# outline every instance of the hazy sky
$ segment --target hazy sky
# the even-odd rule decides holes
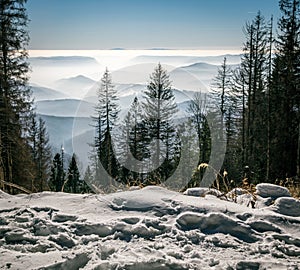
[[[107,49],[116,48],[139,49],[159,48],[186,49],[239,49],[242,45],[244,38],[242,29],[246,21],[252,19],[259,9],[268,20],[273,13],[276,19],[279,15],[278,0],[28,0],[27,9],[31,21],[29,25],[31,40],[29,49]]]

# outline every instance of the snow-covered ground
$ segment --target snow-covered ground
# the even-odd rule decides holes
[[[194,190],[181,194],[158,187],[150,186],[140,190],[130,190],[107,195],[78,195],[46,192],[28,195],[11,196],[0,191],[0,269],[134,269],[138,270],[149,269],[281,269],[300,269],[300,202],[290,197],[289,193],[278,187],[264,184],[258,187],[256,199],[255,208],[247,207],[253,196],[238,188],[229,194],[237,203],[215,197],[219,193],[212,191]]]

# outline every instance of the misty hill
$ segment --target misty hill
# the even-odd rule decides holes
[[[204,77],[198,78],[192,73],[187,70],[183,69],[179,69],[169,65],[163,65],[163,68],[167,70],[170,76],[172,83],[173,88],[178,89],[183,89],[191,91],[208,91],[204,85],[200,80],[211,80],[211,78],[215,76],[215,72],[208,71]],[[114,83],[119,84],[128,84],[129,81],[132,84],[141,84],[145,85],[150,79],[150,74],[152,74],[154,69],[157,65],[157,63],[150,63],[146,64],[138,64],[126,67],[118,70],[112,73],[112,78]]]
[[[35,101],[45,100],[60,99],[66,98],[68,97],[67,95],[56,90],[50,88],[44,87],[34,84],[35,85],[30,85],[33,97],[35,98]]]
[[[90,78],[87,77],[82,75],[78,75],[78,76],[68,78],[59,80],[57,81],[58,85],[60,82],[61,84],[66,83],[81,84],[79,85],[87,86],[91,85],[95,83],[95,81]]]
[[[227,64],[232,65],[238,64],[242,61],[241,60],[242,55],[240,54],[224,54],[226,55],[212,56],[202,56],[198,58],[199,63],[200,62],[204,62],[215,65],[221,65],[224,59],[225,56],[227,60]]]
[[[30,64],[33,71],[30,80],[31,83],[34,83],[47,86],[47,87],[57,89],[55,82],[61,79],[74,77],[80,74],[88,77],[95,73],[95,71],[98,71],[102,69],[102,67],[95,59],[91,57],[73,56],[59,56],[55,57],[35,57],[29,59]]]
[[[56,100],[46,100],[38,101],[35,103],[37,108],[37,113],[39,114],[55,116],[62,116],[73,117],[75,116],[80,117],[91,116],[94,110],[94,104],[89,103],[89,102],[83,100],[73,99],[58,99]],[[80,110],[78,111],[79,106]]]
[[[59,65],[57,66],[65,65],[84,64],[95,64],[95,65],[99,63],[93,57],[79,56],[54,56],[52,57],[33,57],[29,58],[29,62],[34,65]]]
[[[78,75],[78,76],[67,78],[61,79],[59,80],[54,83],[55,87],[64,93],[69,95],[73,97],[77,97],[80,98],[84,97],[89,90],[93,87],[96,82],[96,81],[93,80],[87,77],[82,75]]]
[[[155,67],[156,67],[158,62],[156,63],[143,63],[130,65],[112,72],[112,79],[114,83],[119,84],[144,84],[148,81],[149,81],[150,76],[153,72]],[[163,65],[163,66],[166,70],[170,71],[175,68],[173,66]]]
[[[195,70],[203,72],[216,72],[219,66],[217,65],[209,64],[205,62],[196,62],[196,63],[189,65],[180,67],[180,68],[191,71],[191,70]]]
[[[135,64],[144,63],[157,63],[159,62],[163,64],[173,65],[176,66],[192,64],[198,62],[205,62],[209,64],[220,65],[225,57],[227,58],[227,63],[230,64],[236,64],[240,63],[241,59],[241,55],[237,54],[239,55],[225,54],[227,55],[211,56],[162,56],[144,55],[138,56],[132,59],[131,62]]]

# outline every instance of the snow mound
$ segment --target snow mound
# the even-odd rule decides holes
[[[211,213],[206,215],[202,214],[192,213],[185,213],[178,217],[177,222],[180,228],[184,230],[200,229],[200,231],[206,234],[211,234],[218,233],[229,234],[243,241],[248,242],[255,242],[257,239],[254,232],[251,229],[251,227],[222,213]]]
[[[184,195],[200,197],[205,197],[207,195],[213,195],[217,197],[222,195],[222,192],[221,192],[217,190],[212,188],[196,187],[194,188],[189,188],[183,193]]]
[[[273,210],[283,215],[291,216],[296,217],[300,217],[300,201],[293,198],[283,197],[282,198],[278,198],[275,202],[274,206],[272,206]]]
[[[84,270],[101,269],[129,269],[134,270],[149,269],[187,269],[295,269],[300,263],[300,231],[299,202],[291,198],[278,198],[274,205],[255,209],[229,201],[223,200],[211,195],[203,197],[186,196],[163,188],[151,187],[105,195],[70,194],[45,192],[23,196],[0,197],[0,269],[80,269]]]
[[[291,197],[291,195],[288,189],[284,187],[272,184],[266,183],[261,183],[256,186],[256,194],[264,198],[270,197],[274,199],[282,197]]]

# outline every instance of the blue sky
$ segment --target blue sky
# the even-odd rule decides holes
[[[27,9],[31,21],[29,25],[31,40],[29,49],[78,49],[82,50],[89,49],[107,49],[116,48],[139,49],[160,48],[183,49],[239,49],[242,45],[244,38],[242,29],[246,21],[251,20],[259,9],[268,20],[273,13],[276,19],[279,15],[278,0],[28,0]]]

